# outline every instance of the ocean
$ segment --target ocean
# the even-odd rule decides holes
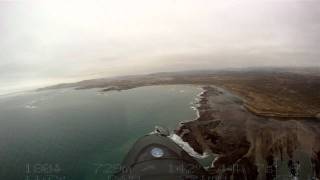
[[[190,107],[195,103],[195,99],[201,90],[198,86],[176,85],[150,86],[121,91],[113,91],[102,93],[100,89],[77,90],[69,89],[63,89],[35,92],[30,92],[14,96],[0,98],[0,179],[11,180],[86,180],[105,179],[116,170],[129,149],[138,138],[153,131],[156,125],[165,127],[172,131],[178,127],[178,122],[195,119],[198,113]]]

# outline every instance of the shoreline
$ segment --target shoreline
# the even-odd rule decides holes
[[[199,87],[200,90],[201,88],[201,92],[197,94],[195,98],[194,97],[194,102],[189,103],[191,104],[190,108],[196,112],[196,117],[194,119],[190,120],[180,121],[179,124],[182,124],[191,122],[195,121],[199,119],[201,115],[200,116],[200,112],[198,108],[199,108],[201,99],[203,98],[202,96],[205,91],[203,87],[204,86]]]
[[[319,114],[312,115],[304,114],[294,114],[278,112],[272,112],[262,111],[248,103],[244,97],[233,90],[231,89],[226,88],[217,84],[203,84],[181,83],[172,83],[166,84],[167,83],[160,84],[162,83],[159,84],[149,84],[137,86],[127,87],[113,86],[106,88],[104,86],[100,92],[102,93],[110,91],[121,91],[138,88],[140,87],[151,86],[158,86],[177,85],[181,85],[200,86],[203,91],[196,96],[197,102],[193,105],[196,105],[192,107],[198,111],[197,118],[189,121],[200,120],[201,120],[201,116],[199,113],[199,106],[203,106],[200,104],[206,103],[205,101],[204,103],[206,97],[202,97],[208,92],[204,88],[212,86],[217,86],[230,93],[234,95],[237,95],[243,102],[243,106],[250,112],[257,116],[265,118],[272,118],[278,120],[300,120],[307,119],[316,120],[320,119],[316,116]],[[80,90],[83,88],[75,88],[75,90]],[[207,116],[210,114],[207,114],[203,116]],[[204,122],[205,120],[207,118],[204,118]]]
[[[204,159],[208,157],[210,155],[206,152],[199,152],[199,149],[194,149],[194,144],[187,140],[182,137],[182,134],[179,133],[179,129],[180,131],[184,125],[185,126],[187,124],[197,123],[197,121],[201,116],[199,108],[201,105],[200,101],[201,103],[202,98],[204,98],[203,95],[206,91],[203,86],[199,87],[200,90],[201,88],[201,92],[195,96],[194,102],[189,103],[191,104],[190,108],[196,112],[196,116],[194,119],[190,120],[180,121],[178,126],[174,132],[168,137],[172,140],[178,145],[186,151],[189,155],[198,159]]]
[[[243,106],[246,110],[259,117],[266,118],[271,118],[277,120],[319,120],[320,118],[317,117],[317,113],[316,115],[293,114],[288,113],[288,114],[272,112],[268,112],[260,111],[256,108],[248,103],[247,103],[243,97],[238,95],[234,92],[228,90],[223,87],[218,87],[221,88],[225,91],[227,91],[232,94],[235,95],[240,98],[243,102]],[[204,90],[198,95],[199,97],[199,101],[197,101],[197,106],[195,107],[197,110],[197,118],[194,120],[202,120],[204,121],[208,119],[208,117],[201,117],[204,116],[210,116],[210,114],[205,114],[201,116],[200,111],[201,106],[203,106],[204,110],[208,110],[210,109],[207,104],[208,97],[207,92],[208,94],[208,90],[205,90],[206,87],[210,87],[213,85],[203,85],[201,89]]]
[[[203,141],[203,137],[201,136],[202,132],[201,133],[198,129],[199,126],[203,127],[203,131],[204,130],[209,127],[216,127],[220,122],[221,121],[214,120],[213,116],[210,114],[212,113],[209,108],[207,103],[208,93],[208,86],[201,86],[202,92],[199,93],[196,97],[196,103],[192,107],[196,112],[197,116],[193,119],[188,121],[181,121],[174,133],[175,134],[180,137],[182,141],[189,144],[193,149],[193,150],[199,154],[205,155],[206,156],[209,154],[206,152],[211,150],[208,147],[204,148],[206,143],[204,142]],[[200,135],[196,137],[195,134]]]
[[[183,141],[187,143],[199,154],[206,154],[209,156],[216,156],[208,169],[210,174],[217,175],[221,172],[221,168],[232,168],[236,166],[246,172],[237,176],[245,176],[254,179],[266,176],[265,165],[274,165],[274,162],[278,159],[285,163],[290,160],[295,159],[302,160],[300,156],[296,154],[299,150],[296,148],[300,148],[309,153],[309,145],[299,138],[302,132],[308,139],[313,139],[316,137],[312,131],[317,126],[311,127],[307,121],[295,121],[298,123],[307,123],[300,126],[296,126],[294,121],[282,121],[273,117],[262,117],[248,110],[245,106],[245,102],[242,98],[223,88],[212,86],[202,86],[203,92],[199,94],[196,108],[198,116],[194,120],[183,123],[175,132]],[[307,157],[312,159],[319,168],[320,165],[320,156],[314,157],[310,153]],[[319,154],[318,146],[313,144],[314,152]],[[304,165],[310,172],[315,171],[308,166]],[[309,131],[303,128],[310,128]],[[291,117],[290,120],[296,120]],[[228,176],[226,171],[225,177]],[[307,120],[307,118],[301,118]]]
[[[215,86],[221,87],[238,96],[245,100],[246,108],[258,116],[270,117],[282,119],[289,118],[299,119],[304,118],[319,118],[320,108],[318,105],[320,101],[320,92],[316,90],[320,88],[320,76],[315,73],[308,74],[302,73],[297,73],[295,69],[293,72],[290,68],[287,71],[271,69],[264,71],[254,71],[250,70],[240,71],[219,71],[171,72],[150,74],[126,76],[122,77],[106,78],[86,80],[73,83],[64,83],[37,89],[37,91],[53,89],[69,88],[82,89],[86,89],[99,88],[101,92],[126,90],[144,86],[165,85],[178,85]]]

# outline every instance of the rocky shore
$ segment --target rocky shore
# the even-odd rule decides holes
[[[319,178],[320,125],[317,121],[307,120],[297,120],[279,121],[274,119],[257,116],[246,109],[244,101],[240,97],[236,96],[221,88],[213,86],[205,86],[199,100],[197,108],[199,113],[199,117],[193,121],[182,123],[175,133],[181,137],[184,141],[188,142],[195,151],[201,154],[205,152],[215,154],[219,158],[216,158],[209,170],[213,175],[228,179],[232,177],[238,179],[271,179],[277,174],[281,174],[290,177],[290,170],[284,171],[283,169],[290,169],[289,167],[280,168],[279,163],[286,167],[288,162],[304,162],[307,164],[301,164],[306,172],[302,173],[300,176],[305,177],[314,174]],[[313,142],[305,143],[304,141],[313,139]],[[307,158],[301,159],[304,154]]]

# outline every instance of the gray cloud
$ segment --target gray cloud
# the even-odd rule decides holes
[[[187,70],[191,69],[260,66],[320,66],[319,56],[320,28],[320,2],[316,0],[227,0],[219,0],[215,1],[207,0],[164,0],[160,1],[146,0],[131,1],[127,0],[114,0],[104,1],[100,0],[66,1],[59,0],[49,1],[31,0],[33,1],[0,1],[0,93],[9,92],[13,90],[96,77],[143,73],[162,71]]]

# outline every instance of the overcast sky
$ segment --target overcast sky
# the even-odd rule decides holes
[[[209,69],[233,67],[262,66],[320,66],[320,0],[314,0],[89,0],[85,1],[77,0],[0,0],[0,94],[26,88],[43,86],[51,84],[101,77],[169,71],[196,69]]]

